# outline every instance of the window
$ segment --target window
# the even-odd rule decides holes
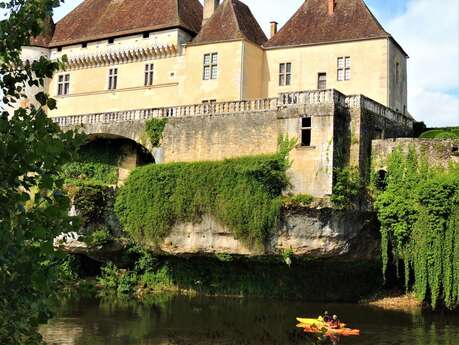
[[[291,85],[291,63],[281,63],[279,66],[279,86],[286,86]]]
[[[83,42],[85,43],[82,43],[82,48],[87,48],[87,42]]]
[[[108,44],[113,44],[114,42],[114,38],[109,38],[108,40]]]
[[[312,124],[311,117],[303,117],[305,118],[301,118],[301,146],[305,146],[306,147],[311,146],[311,134]]]
[[[203,100],[202,103],[203,104],[216,103],[216,100],[214,99],[210,99],[212,100]]]
[[[145,67],[145,77],[144,84],[145,86],[149,86],[153,85],[154,69],[154,64],[146,64]]]
[[[327,77],[326,73],[319,73],[318,76],[318,89],[322,90],[327,88]]]
[[[63,75],[59,75],[58,80],[58,95],[60,96],[64,96],[69,94],[70,80],[70,74],[65,74]]]
[[[350,80],[351,74],[351,58],[349,57],[339,57],[337,61],[337,77],[338,81],[349,80]]]
[[[395,71],[395,75],[396,83],[397,85],[400,81],[400,63],[398,62],[396,62]]]
[[[117,88],[118,69],[116,68],[111,68],[109,69],[108,88],[110,90],[116,90]]]
[[[60,52],[62,51],[62,47],[57,47],[57,51]]]
[[[218,53],[214,53],[210,54],[206,54],[204,55],[203,68],[203,80],[217,79],[218,75]]]
[[[149,32],[145,32],[144,34],[143,32],[143,38],[149,38],[150,37],[150,33]]]

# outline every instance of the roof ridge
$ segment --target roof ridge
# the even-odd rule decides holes
[[[383,27],[368,7],[364,0],[337,0],[335,13],[331,16],[329,15],[326,0],[305,0],[303,3],[287,22],[283,25],[281,29],[263,45],[266,48],[321,44],[335,42],[342,42],[366,39],[383,38],[391,37],[390,35]]]
[[[225,0],[231,3],[231,8],[237,28],[238,32],[247,40],[248,40],[247,36],[245,34],[241,29],[238,17],[234,8],[234,4],[233,0]],[[235,0],[234,1],[240,2],[241,1]],[[241,3],[244,5],[246,4]]]

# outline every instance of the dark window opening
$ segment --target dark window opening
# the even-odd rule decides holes
[[[453,154],[458,155],[459,153],[459,146],[453,146],[452,151]]]
[[[378,128],[375,128],[374,130],[373,139],[383,139],[383,130]]]
[[[327,74],[325,73],[319,73],[318,76],[318,89],[321,90],[322,90],[326,89],[327,85]]]
[[[82,43],[82,48],[87,48],[87,42],[83,42],[85,43]]]
[[[149,32],[145,32],[144,34],[143,32],[143,38],[149,38],[150,37],[150,33]]]
[[[62,47],[58,47],[57,50],[59,52],[63,51],[62,50]]]
[[[114,42],[114,38],[109,38],[108,40],[108,44],[113,44]]]
[[[312,132],[312,124],[311,117],[306,117],[301,119],[301,146],[307,147],[311,146]]]
[[[385,190],[387,186],[387,172],[384,170],[379,170],[376,174],[375,184],[377,189],[380,190]]]

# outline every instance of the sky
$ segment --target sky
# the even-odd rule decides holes
[[[366,0],[367,4],[384,27],[402,46],[410,57],[408,61],[408,92],[409,96],[408,105],[409,112],[419,121],[423,121],[430,127],[459,125],[459,0]],[[269,33],[269,21],[275,20],[282,26],[305,0],[241,0],[249,6],[264,30]],[[83,0],[67,0],[55,13],[55,21],[59,20]]]

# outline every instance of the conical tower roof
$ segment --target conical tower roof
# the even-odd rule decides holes
[[[235,40],[247,40],[260,45],[266,42],[267,38],[260,26],[247,5],[238,0],[225,0],[217,9],[214,14],[210,17],[192,43],[195,44],[202,44]]]

